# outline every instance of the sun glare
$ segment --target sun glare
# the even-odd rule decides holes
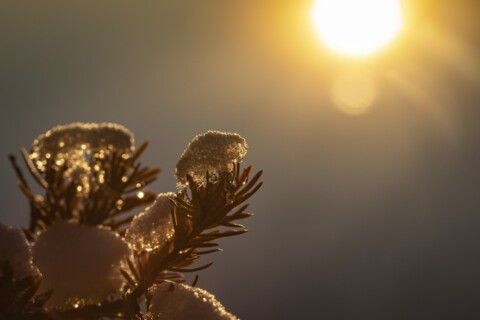
[[[378,51],[391,42],[400,31],[403,25],[403,12],[400,0],[317,0],[313,6],[312,17],[313,23],[318,34],[323,43],[332,50],[343,55],[352,56],[364,56]]]

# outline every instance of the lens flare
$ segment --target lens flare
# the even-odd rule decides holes
[[[348,115],[355,116],[363,114],[367,112],[376,100],[378,93],[376,84],[373,78],[364,72],[349,72],[341,75],[334,81],[331,93],[332,99],[335,105],[339,110]]]

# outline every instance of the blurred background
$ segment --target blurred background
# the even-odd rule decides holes
[[[480,93],[480,2],[475,0],[403,0],[404,27],[395,40],[379,52],[359,58],[341,56],[323,45],[311,22],[312,0],[280,0],[36,1],[0,0],[0,191],[0,221],[18,227],[27,226],[28,206],[16,187],[16,178],[6,156],[24,146],[28,148],[37,136],[56,125],[74,122],[119,122],[136,133],[137,142],[150,141],[143,163],[164,169],[154,189],[161,193],[175,190],[174,166],[193,135],[211,129],[238,132],[248,140],[250,148],[245,162],[264,170],[265,185],[250,203],[255,216],[246,222],[250,233],[223,242],[224,252],[211,257],[215,265],[200,274],[199,286],[213,292],[227,309],[242,319],[327,319],[332,320],[371,319],[480,319],[479,299],[480,281]]]

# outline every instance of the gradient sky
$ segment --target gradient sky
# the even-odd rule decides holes
[[[142,162],[164,169],[154,189],[161,193],[175,189],[174,169],[177,160],[192,136],[210,129],[238,132],[248,140],[250,147],[246,162],[264,170],[265,185],[251,201],[251,210],[257,214],[246,223],[251,233],[223,242],[224,252],[211,257],[215,265],[200,274],[199,285],[215,294],[228,310],[243,319],[410,320],[479,319],[480,261],[480,35],[479,0],[405,0],[412,16],[408,32],[384,54],[361,61],[345,60],[326,51],[314,35],[308,10],[313,2],[304,0],[280,0],[42,1],[0,1],[0,158],[0,221],[18,227],[27,225],[27,206],[16,186],[16,179],[6,156],[30,145],[34,138],[55,125],[73,122],[119,122],[134,131],[139,143],[147,139],[151,144]],[[352,69],[373,78],[377,87],[377,98],[368,113],[353,117],[338,111],[329,94],[336,77]]]

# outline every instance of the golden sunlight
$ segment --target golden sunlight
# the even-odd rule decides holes
[[[320,38],[325,45],[332,50],[343,55],[352,56],[364,56],[378,51],[383,48],[388,44],[398,35],[402,28],[403,24],[403,12],[401,4],[401,0],[317,0],[313,6],[312,17],[313,23]]]

